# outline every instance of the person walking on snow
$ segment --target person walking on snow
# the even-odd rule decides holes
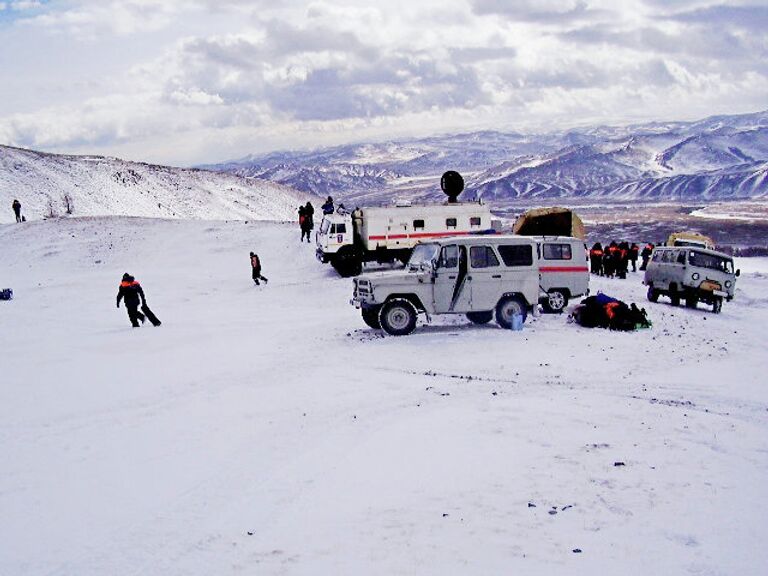
[[[260,285],[259,280],[262,280],[266,284],[269,280],[261,275],[261,265],[259,257],[253,252],[250,252],[250,260],[252,268],[252,279],[256,285]]]
[[[334,212],[334,204],[333,200],[331,196],[328,196],[325,202],[321,207],[323,214],[327,215],[329,214],[333,214]]]
[[[17,200],[19,199],[14,199],[12,206],[15,214],[16,222],[18,223],[22,222],[21,209],[21,203]]]
[[[143,306],[146,306],[146,299],[141,285],[136,281],[134,277],[127,273],[125,273],[122,278],[117,297],[117,308],[119,308],[121,300],[124,300],[129,319],[133,327],[139,327],[139,319],[143,324],[146,319],[145,315],[138,310],[140,301]]]
[[[309,232],[311,232],[314,227],[314,222],[313,218],[314,214],[314,208],[309,200],[304,207],[305,213],[307,220],[308,233],[307,234],[307,241],[310,242]]]
[[[306,234],[308,241],[309,241],[308,219],[305,206],[299,206],[298,210],[299,218],[299,223],[301,234],[301,242],[303,242]]]

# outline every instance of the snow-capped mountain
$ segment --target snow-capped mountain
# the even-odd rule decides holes
[[[294,218],[296,207],[308,200],[317,201],[315,197],[275,182],[195,169],[186,169],[132,162],[102,156],[69,156],[43,153],[0,145],[0,222],[10,222],[14,217],[10,206],[14,198],[19,198],[26,218],[30,220],[67,213],[67,203],[75,216],[113,215],[197,219],[289,220]]]
[[[332,194],[360,201],[387,201],[393,196],[409,196],[413,198],[440,198],[439,177],[444,170],[460,170],[466,178],[468,195],[490,199],[498,203],[550,198],[600,198],[604,200],[720,200],[768,197],[768,111],[751,114],[712,117],[696,122],[652,123],[619,127],[604,126],[539,135],[527,135],[490,131],[384,143],[351,145],[310,152],[293,152],[254,156],[206,168],[235,174],[261,177],[320,194]]]

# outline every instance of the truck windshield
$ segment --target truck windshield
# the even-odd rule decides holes
[[[435,261],[439,252],[439,246],[436,244],[418,244],[413,250],[408,265],[409,268],[419,268],[423,265]]]
[[[727,273],[733,273],[733,261],[729,258],[722,257],[692,250],[689,254],[689,265],[716,270]]]

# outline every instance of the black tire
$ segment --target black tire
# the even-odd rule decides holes
[[[509,296],[501,299],[497,305],[495,311],[496,322],[503,328],[508,329],[512,328],[512,316],[515,314],[521,314],[525,323],[527,315],[527,307],[521,298],[513,296]]]
[[[332,261],[333,266],[342,277],[350,277],[359,275],[362,271],[362,259],[358,253],[350,246],[343,247]]]
[[[694,293],[690,293],[686,295],[685,302],[686,307],[693,309],[697,308],[698,301],[698,297],[699,296]]]
[[[649,301],[654,303],[658,301],[659,296],[659,292],[653,286],[649,286],[647,293],[647,298]]]
[[[479,325],[486,324],[493,319],[493,311],[482,311],[480,312],[468,312],[466,315],[469,320],[473,323]]]
[[[379,321],[379,317],[380,307],[376,306],[377,307],[366,308],[362,308],[361,311],[362,317],[365,324],[374,329],[381,329],[381,325]]]
[[[722,297],[716,297],[713,302],[712,307],[712,312],[716,314],[720,314],[722,307],[722,301],[723,303]]]
[[[568,297],[566,293],[559,289],[555,289],[549,291],[546,299],[542,301],[542,306],[545,312],[550,313],[562,313],[568,304]]]
[[[417,318],[417,310],[411,302],[403,298],[394,298],[384,303],[381,308],[378,319],[381,327],[386,333],[394,336],[398,336],[410,334],[415,329]]]
[[[679,292],[678,292],[675,284],[671,284],[669,288],[669,295],[670,301],[672,306],[676,307],[680,305],[681,297]]]

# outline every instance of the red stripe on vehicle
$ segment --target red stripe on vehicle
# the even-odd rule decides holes
[[[450,232],[424,233],[403,234],[381,235],[372,235],[367,238],[370,240],[386,240],[414,238],[412,239],[421,238],[427,238],[446,237],[466,235],[474,233],[470,231],[452,231]]]
[[[587,272],[590,270],[586,267],[541,267],[540,270],[542,272]]]

